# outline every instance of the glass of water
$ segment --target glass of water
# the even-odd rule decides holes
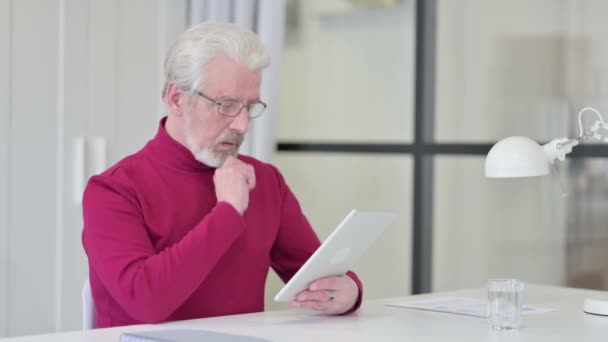
[[[524,283],[516,279],[491,279],[487,281],[488,300],[487,311],[489,324],[492,329],[499,330],[506,330],[519,329],[521,325],[521,315],[524,287]]]

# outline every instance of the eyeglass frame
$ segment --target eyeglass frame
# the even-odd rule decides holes
[[[236,100],[231,100],[227,99],[225,100],[221,100],[215,99],[205,94],[197,89],[196,94],[209,101],[217,105],[217,112],[222,115],[228,117],[237,117],[246,106],[248,115],[248,118],[257,118],[261,116],[264,112],[267,107],[266,103],[258,99],[257,102],[249,103],[250,104],[245,104]],[[238,104],[241,106],[237,112],[233,115],[229,115],[221,112],[220,110],[225,102],[229,102],[231,103]],[[258,105],[260,104],[264,107],[257,116],[251,116],[250,106],[254,105]]]

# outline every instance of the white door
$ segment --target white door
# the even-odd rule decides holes
[[[87,273],[87,261],[81,245],[82,216],[79,195],[88,177],[142,147],[155,133],[158,121],[163,111],[160,98],[162,83],[162,64],[168,45],[185,26],[185,1],[155,0],[0,0],[0,94],[0,126],[0,337],[79,329],[81,320],[80,290]]]

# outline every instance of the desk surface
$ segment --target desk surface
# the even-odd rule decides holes
[[[143,325],[78,332],[73,332],[3,339],[2,342],[86,342],[119,341],[120,333],[138,331],[179,328],[207,330],[260,337],[272,341],[339,341],[343,342],[360,341],[541,341],[608,341],[608,317],[594,316],[583,313],[582,307],[585,297],[608,298],[608,293],[597,291],[547,286],[530,285],[526,288],[524,304],[556,308],[557,312],[523,317],[523,328],[518,331],[490,331],[486,319],[474,317],[385,306],[385,304],[408,300],[454,296],[477,298],[485,298],[485,290],[475,289],[366,301],[357,314],[346,316],[322,316],[309,311],[295,310],[272,311],[263,313],[218,317],[153,325]]]

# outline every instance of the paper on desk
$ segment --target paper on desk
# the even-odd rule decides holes
[[[487,301],[479,299],[460,297],[444,297],[424,300],[400,302],[386,305],[391,306],[416,309],[450,313],[487,318]],[[547,308],[524,305],[522,308],[522,315],[529,315],[542,314],[558,310],[554,308]]]

